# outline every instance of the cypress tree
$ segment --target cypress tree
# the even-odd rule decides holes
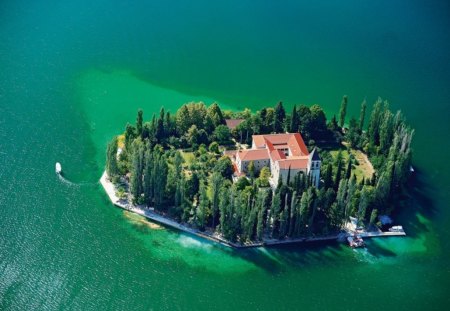
[[[127,123],[124,136],[125,136],[125,149],[131,156],[132,143],[133,141],[136,137],[136,130],[133,126],[128,123]]]
[[[349,155],[348,161],[347,162],[347,166],[345,176],[346,179],[350,179],[352,170],[352,155]]]
[[[117,136],[114,136],[110,143],[109,143],[107,147],[106,166],[106,171],[109,177],[111,178],[117,176],[119,173],[118,165],[117,160],[118,141]]]
[[[164,122],[165,112],[163,106],[160,111],[160,115],[157,121],[156,127],[156,131],[155,135],[158,142],[159,143],[161,143],[165,137]]]
[[[348,98],[347,95],[344,95],[341,104],[339,114],[339,124],[342,129],[344,126],[346,114]]]
[[[366,101],[366,99],[365,98],[361,104],[360,116],[359,121],[359,127],[360,131],[362,131],[364,126],[365,116],[367,106]]]
[[[220,192],[224,180],[222,176],[219,172],[214,172],[211,176],[211,182],[210,184],[211,190],[212,220],[212,227],[214,228],[216,224],[216,220],[219,213],[219,200]]]
[[[297,112],[296,105],[294,105],[293,110],[291,116],[290,132],[293,133],[298,132],[299,128],[299,117]]]
[[[291,166],[289,166],[288,171],[286,183],[286,184],[289,188],[290,183],[291,173]]]
[[[271,232],[272,237],[277,238],[278,238],[279,234],[279,218],[281,206],[281,201],[280,192],[276,193],[272,201],[271,212],[270,212],[272,220],[272,234]]]
[[[333,187],[333,175],[332,168],[332,164],[330,161],[327,166],[324,178],[324,185],[325,189],[327,189],[331,187]]]
[[[284,131],[284,124],[286,116],[286,114],[285,110],[281,101],[276,105],[275,109],[275,113],[274,126],[273,131],[277,133],[285,132]]]
[[[137,136],[141,136],[142,135],[143,123],[143,113],[142,109],[139,109],[138,112],[136,122],[136,130]]]
[[[139,137],[133,142],[132,147],[133,152],[132,155],[131,178],[130,186],[133,197],[136,202],[140,203],[140,197],[143,191],[143,177],[144,155],[144,147],[142,142]]]
[[[295,213],[297,202],[297,193],[295,190],[292,195],[292,197],[289,212],[289,220],[288,233],[287,233],[289,237],[292,237],[294,233],[295,225]]]
[[[386,107],[386,110],[382,118],[381,124],[380,127],[380,149],[382,153],[386,154],[389,150],[390,144],[391,144],[394,132],[394,122],[393,115]]]
[[[370,225],[376,224],[375,223],[377,219],[378,214],[378,210],[377,209],[373,209],[371,213],[369,224],[370,222]]]
[[[204,231],[206,225],[209,212],[209,203],[206,192],[206,186],[203,180],[200,184],[200,188],[199,203],[197,207],[196,212],[197,225],[201,231]]]
[[[368,132],[369,144],[373,145],[374,146],[379,145],[379,139],[380,121],[382,112],[382,108],[381,106],[382,102],[381,98],[378,98],[373,107],[369,122]]]
[[[366,213],[368,206],[369,208],[370,200],[370,192],[368,187],[366,186],[365,186],[362,188],[361,195],[359,202],[358,211],[357,217],[358,215],[358,221],[363,222],[365,221]]]
[[[148,206],[152,206],[154,189],[154,176],[153,172],[154,168],[153,154],[149,148],[145,153],[144,179],[144,199],[147,205]]]
[[[337,190],[341,179],[342,169],[342,154],[340,150],[339,151],[336,158],[337,167],[336,174],[335,178],[334,183],[335,190]]]

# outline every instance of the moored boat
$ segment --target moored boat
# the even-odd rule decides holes
[[[387,230],[390,232],[404,232],[403,227],[401,226],[394,226],[390,228]]]

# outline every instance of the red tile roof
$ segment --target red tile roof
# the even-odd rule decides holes
[[[270,152],[270,155],[273,161],[277,161],[279,160],[286,159],[286,157],[284,153],[280,150],[274,150]]]
[[[267,148],[271,150],[275,148],[289,148],[293,156],[307,156],[309,153],[300,133],[289,133],[285,134],[279,134],[257,135],[252,136],[255,147],[259,149],[263,148]]]
[[[249,150],[244,150],[240,151],[236,154],[241,160],[242,161],[247,161],[264,160],[269,159],[268,149],[247,149]]]
[[[293,170],[295,170],[306,169],[308,165],[308,157],[302,157],[300,158],[290,159],[286,159],[278,161],[281,170],[282,169],[289,169],[289,167]]]
[[[305,144],[300,134],[301,133],[295,133],[290,137],[288,143],[289,149],[290,149],[293,156],[305,156],[309,155],[309,153]]]
[[[242,119],[226,119],[225,122],[226,122],[226,126],[231,130],[235,128],[241,123],[246,120]]]

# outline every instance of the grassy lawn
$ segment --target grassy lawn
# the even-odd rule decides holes
[[[182,156],[185,161],[187,165],[189,165],[194,161],[195,157],[194,153],[192,152],[188,152],[180,151]]]
[[[357,160],[358,164],[354,164],[352,168],[352,172],[356,175],[358,181],[364,177],[366,179],[371,178],[374,172],[372,165],[367,158],[366,155],[359,150],[351,149],[349,150],[343,146],[342,148],[338,149],[330,150],[331,156],[335,159],[339,150],[343,151],[342,152],[343,159],[347,162],[350,154]]]

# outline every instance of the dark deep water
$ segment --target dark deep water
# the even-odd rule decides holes
[[[4,1],[0,3],[0,310],[191,310],[210,309],[377,310],[381,309],[412,310],[444,309],[450,303],[449,232],[450,170],[448,164],[449,143],[450,81],[450,5],[445,1],[328,1],[304,5],[296,1],[227,1],[218,5],[205,1],[108,1]],[[230,108],[257,108],[274,104],[281,99],[289,106],[301,103],[322,105],[330,117],[337,112],[343,94],[348,94],[350,114],[358,114],[360,101],[365,97],[372,103],[378,95],[389,99],[393,108],[402,110],[416,130],[414,162],[418,172],[411,187],[412,201],[399,215],[409,237],[373,240],[366,251],[354,251],[342,245],[319,244],[306,248],[302,246],[237,252],[164,229],[151,227],[142,219],[113,208],[96,182],[103,171],[105,143],[128,122],[134,122],[137,108],[143,107],[147,119],[163,105],[173,112],[183,103],[194,100],[217,101]],[[53,172],[56,160],[62,163],[68,182],[58,179]]]

